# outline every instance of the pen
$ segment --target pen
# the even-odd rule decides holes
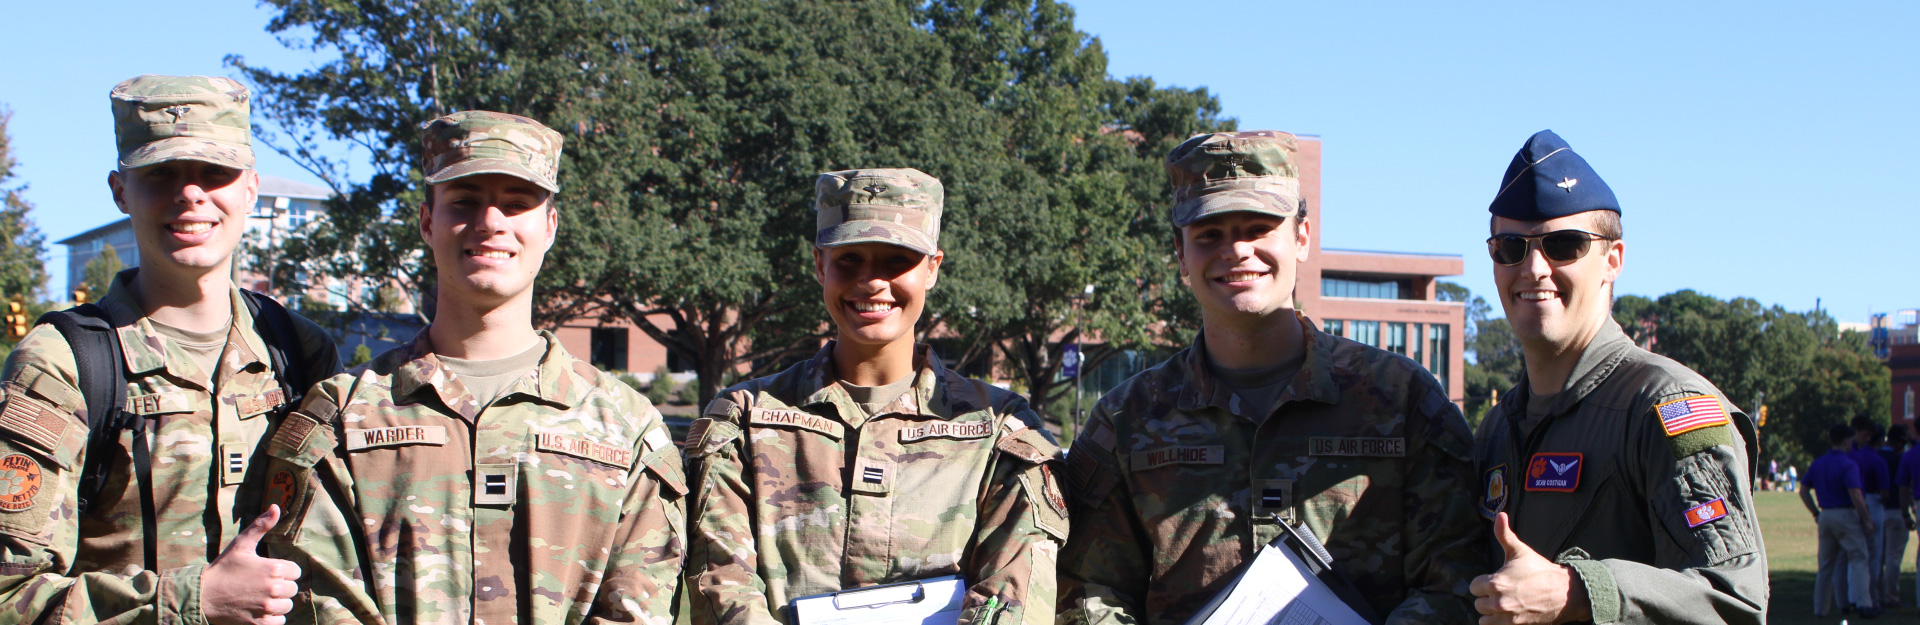
[[[997,619],[997,612],[999,605],[999,597],[996,595],[989,599],[985,606],[985,616],[981,621],[981,625],[992,625]]]

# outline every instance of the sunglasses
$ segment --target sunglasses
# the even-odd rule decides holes
[[[1610,241],[1614,239],[1585,231],[1570,229],[1535,235],[1499,234],[1486,239],[1492,261],[1500,265],[1510,266],[1519,264],[1525,260],[1530,248],[1537,246],[1547,260],[1555,262],[1570,262],[1584,257],[1591,247],[1590,242],[1597,240]]]

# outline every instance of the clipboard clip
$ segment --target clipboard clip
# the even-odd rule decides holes
[[[834,593],[831,598],[835,608],[841,610],[856,608],[875,608],[891,605],[918,603],[926,599],[925,587],[919,580],[899,583]],[[897,592],[905,590],[907,586],[912,586],[912,592],[901,598],[893,599]],[[873,601],[859,601],[863,597],[872,597],[878,595]]]
[[[1296,551],[1315,560],[1320,570],[1332,569],[1333,559],[1331,555],[1313,532],[1302,524],[1298,527],[1275,514],[1274,518],[1283,531],[1282,538],[1289,539],[1300,547]]]

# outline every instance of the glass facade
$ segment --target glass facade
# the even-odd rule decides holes
[[[1322,329],[1325,333],[1337,336],[1345,337],[1345,325],[1343,320],[1325,320],[1322,324]]]
[[[1350,333],[1347,337],[1363,344],[1376,347],[1380,345],[1380,322],[1355,320],[1350,322]]]
[[[1390,322],[1386,324],[1385,342],[1380,345],[1383,349],[1402,355],[1408,355],[1408,347],[1407,324],[1400,322]]]
[[[1404,280],[1388,279],[1368,279],[1357,277],[1339,277],[1323,276],[1321,283],[1323,296],[1374,299],[1406,299],[1406,294],[1410,290]]]
[[[1426,366],[1444,386],[1448,384],[1450,355],[1449,326],[1445,324],[1427,324],[1427,333]]]

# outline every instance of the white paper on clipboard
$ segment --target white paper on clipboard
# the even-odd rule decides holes
[[[966,588],[964,578],[957,576],[945,576],[816,595],[794,599],[792,605],[795,625],[955,625],[960,617]]]
[[[1367,625],[1367,621],[1340,599],[1326,583],[1312,573],[1308,566],[1294,550],[1277,542],[1260,550],[1247,568],[1236,580],[1215,609],[1203,619],[1190,619],[1186,625]]]

